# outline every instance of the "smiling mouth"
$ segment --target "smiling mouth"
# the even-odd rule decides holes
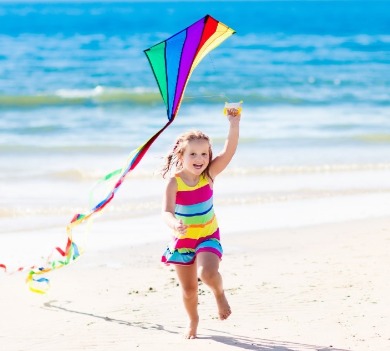
[[[193,167],[196,169],[200,169],[204,166],[202,165],[194,164]]]

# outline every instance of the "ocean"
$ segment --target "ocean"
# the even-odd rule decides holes
[[[390,147],[390,20],[389,1],[325,1],[127,2],[1,2],[0,7],[0,192],[0,233],[4,234],[66,226],[74,213],[89,206],[88,198],[90,189],[98,178],[122,166],[130,152],[146,141],[167,122],[165,108],[144,51],[208,14],[236,30],[235,34],[210,53],[195,70],[188,85],[180,111],[174,122],[157,140],[120,191],[119,199],[113,201],[109,211],[121,218],[136,216],[146,209],[151,213],[159,213],[161,193],[159,184],[163,183],[157,174],[163,158],[177,135],[188,129],[201,129],[211,136],[215,150],[222,147],[227,131],[227,122],[222,112],[225,101],[243,101],[240,147],[226,174],[273,178],[269,187],[254,189],[252,194],[240,195],[240,186],[220,201],[225,203],[279,201],[281,193],[294,197],[299,189],[308,189],[306,174],[359,173],[361,182],[352,186],[355,190],[379,193],[377,188],[389,193]],[[275,186],[276,177],[300,174],[303,178],[289,187]],[[340,179],[322,183],[321,191],[337,192],[341,186]],[[352,177],[346,176],[342,178],[343,191],[348,191]]]

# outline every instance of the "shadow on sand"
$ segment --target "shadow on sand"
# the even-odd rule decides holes
[[[210,335],[199,335],[198,339],[203,340],[208,339],[216,342],[246,350],[269,351],[350,351],[350,350],[335,348],[331,346],[326,347],[315,345],[304,344],[285,341],[277,341],[243,336],[225,333],[227,335],[220,335],[222,331],[210,330]],[[44,307],[49,310],[57,310],[91,317],[103,320],[107,322],[117,323],[131,327],[143,329],[164,331],[165,332],[175,334],[180,334],[180,332],[166,329],[165,327],[159,324],[144,322],[130,322],[128,321],[76,310],[61,306],[55,299],[44,303]],[[67,304],[72,303],[69,301],[64,302]],[[219,335],[213,335],[214,332]]]
[[[349,350],[336,348],[332,346],[325,347],[323,346],[313,345],[284,341],[280,341],[272,340],[250,337],[235,335],[226,333],[226,335],[220,335],[221,331],[216,331],[210,330],[210,336],[199,336],[198,339],[210,339],[216,342],[236,347],[239,349],[247,350],[268,351],[351,351]],[[212,332],[217,332],[219,335],[211,335]]]

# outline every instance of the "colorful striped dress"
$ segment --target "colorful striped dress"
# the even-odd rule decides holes
[[[192,187],[185,184],[179,176],[175,176],[177,184],[177,190],[175,212],[176,218],[181,219],[185,225],[188,225],[186,234],[181,234],[175,231],[172,239],[162,257],[162,262],[167,263],[186,265],[192,264],[195,260],[197,252],[214,252],[220,259],[223,253],[221,245],[218,225],[213,206],[213,191],[206,177],[201,176],[198,184]]]

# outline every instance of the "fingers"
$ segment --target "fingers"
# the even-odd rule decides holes
[[[230,116],[235,117],[240,116],[240,113],[238,109],[234,108],[230,108],[228,109],[227,110],[227,115]]]
[[[227,109],[227,114],[233,116],[237,116],[238,114],[238,110],[234,108],[231,108]]]
[[[185,234],[187,231],[188,226],[184,224],[182,220],[179,220],[175,226],[175,230],[179,233],[181,234]]]

